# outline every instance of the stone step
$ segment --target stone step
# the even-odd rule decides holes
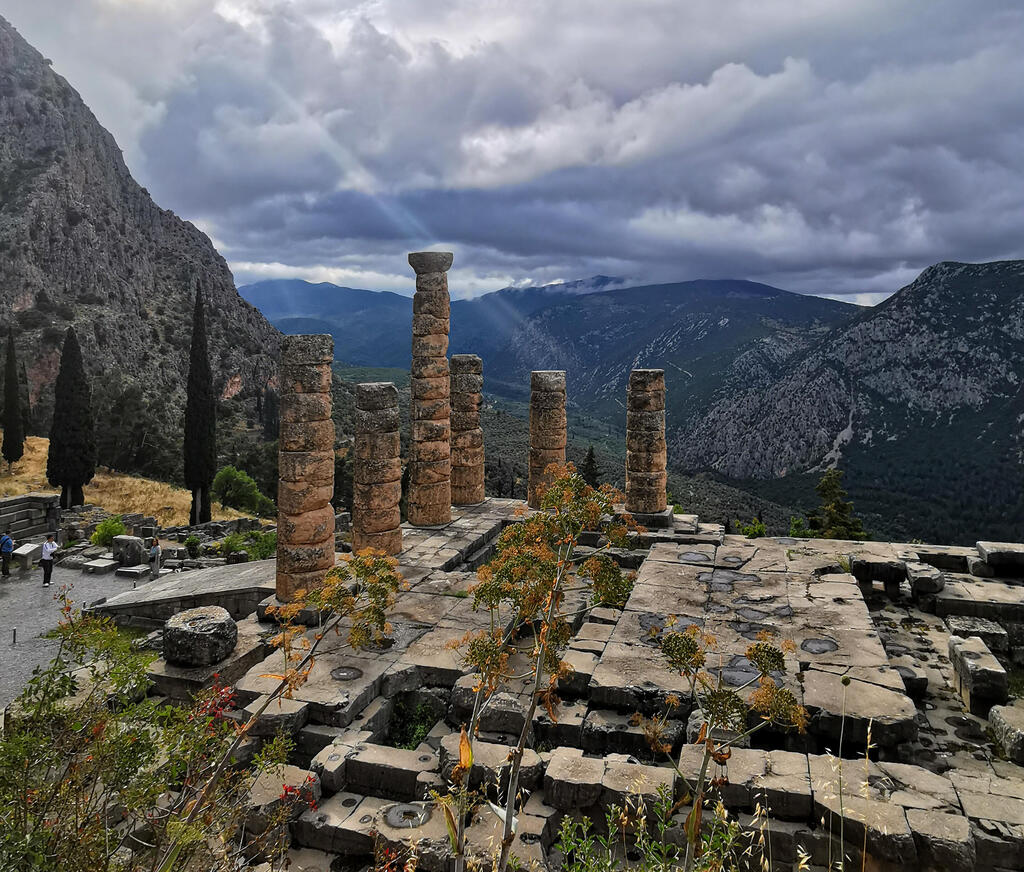
[[[364,794],[405,801],[417,800],[417,780],[421,772],[437,770],[437,755],[366,743],[357,746],[346,760],[346,780],[348,789]]]
[[[150,577],[151,573],[150,566],[145,565],[119,567],[115,571],[116,576],[137,580]]]
[[[119,565],[114,559],[97,558],[86,562],[82,567],[82,571],[87,574],[102,575],[108,574],[117,570]],[[131,567],[130,569],[137,569],[140,567]]]

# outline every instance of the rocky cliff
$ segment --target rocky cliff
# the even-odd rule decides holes
[[[911,534],[932,541],[968,541],[998,534],[1010,539],[1024,520],[1024,467],[1021,462],[1024,415],[1024,260],[976,264],[944,262],[926,269],[914,282],[790,360],[782,372],[768,383],[726,384],[695,426],[675,432],[670,452],[685,468],[713,470],[736,479],[768,479],[838,465],[845,470],[852,494],[870,501],[885,530],[894,536]]]
[[[141,385],[152,428],[180,432],[188,359],[192,299],[197,281],[207,294],[210,356],[217,388],[223,397],[254,395],[274,374],[280,335],[259,312],[238,296],[227,264],[197,227],[158,207],[132,177],[112,136],[101,126],[73,88],[8,23],[0,17],[0,328],[15,327],[19,357],[26,364],[35,430],[46,434],[52,409],[52,389],[58,366],[61,339],[69,323],[76,326],[88,371],[101,394],[111,385]]]

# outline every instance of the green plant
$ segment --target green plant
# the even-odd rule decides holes
[[[277,549],[277,534],[273,531],[266,533],[254,530],[245,535],[245,549],[253,560],[264,560],[273,556]]]
[[[243,534],[237,532],[226,535],[219,545],[219,550],[221,555],[226,557],[230,554],[246,550],[246,539]]]
[[[446,819],[456,872],[466,869],[465,840],[466,822],[472,799],[467,780],[473,758],[473,746],[480,717],[491,697],[513,677],[512,657],[526,655],[527,667],[517,674],[531,690],[522,730],[508,757],[509,774],[503,810],[493,806],[501,822],[502,836],[493,869],[502,872],[509,866],[519,791],[519,777],[524,753],[538,706],[543,705],[553,720],[556,716],[558,678],[567,672],[561,657],[572,635],[571,620],[577,615],[565,609],[567,591],[589,590],[592,575],[580,571],[582,560],[573,556],[583,530],[602,532],[605,543],[602,548],[629,547],[629,528],[637,529],[630,518],[613,523],[614,506],[623,496],[607,486],[595,491],[571,465],[550,465],[546,471],[552,481],[542,495],[541,510],[504,530],[497,540],[494,559],[478,570],[478,584],[472,589],[474,609],[485,609],[490,615],[489,628],[467,637],[462,644],[464,662],[477,674],[474,704],[468,728],[463,726],[458,763],[451,774],[448,794],[437,797]],[[594,563],[594,574],[602,574],[604,564]],[[523,650],[521,640],[532,637],[532,644]]]
[[[214,392],[207,343],[207,333],[202,291],[197,287],[193,314],[189,370],[187,383],[184,425],[184,477],[186,485],[194,493],[190,515],[190,525],[211,521],[210,490],[216,467],[216,396]],[[222,504],[236,506],[221,499]]]
[[[186,538],[183,543],[187,553],[190,558],[194,559],[198,558],[200,551],[200,547],[201,541],[198,536],[194,534],[190,534]]]
[[[4,373],[4,401],[2,423],[3,430],[2,445],[2,455],[10,470],[14,463],[21,459],[24,453],[24,438],[25,438],[22,403],[19,380],[13,328],[9,330]]]
[[[54,389],[54,409],[50,432],[46,472],[48,483],[62,489],[60,505],[65,508],[84,504],[83,486],[91,481],[95,472],[96,445],[90,384],[85,373],[80,345],[74,327],[68,327],[62,349],[59,371]]]
[[[226,466],[217,472],[210,489],[212,496],[225,506],[266,515],[273,514],[277,511],[272,501],[259,492],[256,482],[246,473],[231,466]]]
[[[602,605],[617,608],[624,608],[633,588],[636,578],[636,572],[624,573],[619,565],[609,555],[597,555],[584,562],[579,568],[579,577],[591,580],[593,591],[592,601],[595,606]]]
[[[738,529],[740,533],[750,539],[760,538],[767,535],[767,529],[765,524],[760,518],[754,517],[749,524],[743,524],[738,520],[734,521],[734,526]]]
[[[115,536],[124,535],[127,531],[120,514],[105,519],[99,522],[96,529],[89,540],[95,545],[106,547],[110,547]]]
[[[390,743],[393,747],[412,750],[422,743],[437,721],[437,717],[429,705],[423,702],[415,706],[406,698],[400,697],[395,704],[391,719],[391,725],[389,737]]]
[[[868,539],[869,535],[863,528],[861,520],[853,514],[853,503],[844,498],[848,495],[842,486],[843,472],[834,468],[827,471],[814,488],[823,502],[818,510],[807,517],[806,526],[801,518],[791,518],[790,535],[799,538],[817,538],[861,541]]]

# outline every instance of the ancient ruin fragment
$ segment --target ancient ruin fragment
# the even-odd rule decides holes
[[[530,443],[528,489],[528,505],[533,508],[539,508],[544,488],[550,483],[551,477],[544,472],[550,464],[565,464],[566,432],[567,422],[565,409],[566,395],[566,380],[564,371],[533,371],[531,376],[530,427]]]
[[[460,354],[452,356],[450,361],[451,379],[451,424],[452,504],[457,505],[476,505],[485,499],[483,431],[480,426],[480,411],[483,381],[481,358],[477,355]]]
[[[353,465],[352,548],[357,553],[368,548],[398,555],[402,548],[400,509],[402,468],[400,450],[398,391],[393,383],[364,383],[356,386],[355,439]]]

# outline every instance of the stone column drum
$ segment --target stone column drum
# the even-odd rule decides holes
[[[334,564],[334,510],[330,503],[334,485],[334,427],[332,419],[331,366],[333,359],[333,338],[329,335],[295,335],[283,337],[280,364],[280,405],[277,568],[276,585],[277,598],[284,603],[293,599],[297,591],[315,588]]]
[[[452,411],[451,422],[452,505],[475,505],[484,501],[485,493],[483,432],[480,426],[480,411],[483,385],[482,360],[478,355],[460,354],[450,358]]]
[[[539,509],[543,491],[552,479],[545,471],[549,463],[564,464],[567,438],[566,399],[566,375],[564,371],[532,371],[531,376],[529,472],[528,477],[528,506]]]
[[[627,414],[626,511],[641,515],[651,515],[664,512],[666,508],[666,472],[667,450],[665,435],[665,379],[663,370],[640,369],[631,371],[627,391]]]
[[[416,290],[413,301],[411,385],[411,433],[409,465],[409,492],[407,498],[407,519],[413,526],[431,526],[447,524],[451,519],[451,448],[449,367],[447,357],[450,305],[446,273],[454,258],[451,252],[417,252],[409,254],[408,259],[416,274]]]
[[[352,545],[354,553],[369,548],[397,555],[403,548],[399,503],[401,498],[400,422],[397,390],[393,383],[365,383],[356,385],[355,436],[353,467]]]

